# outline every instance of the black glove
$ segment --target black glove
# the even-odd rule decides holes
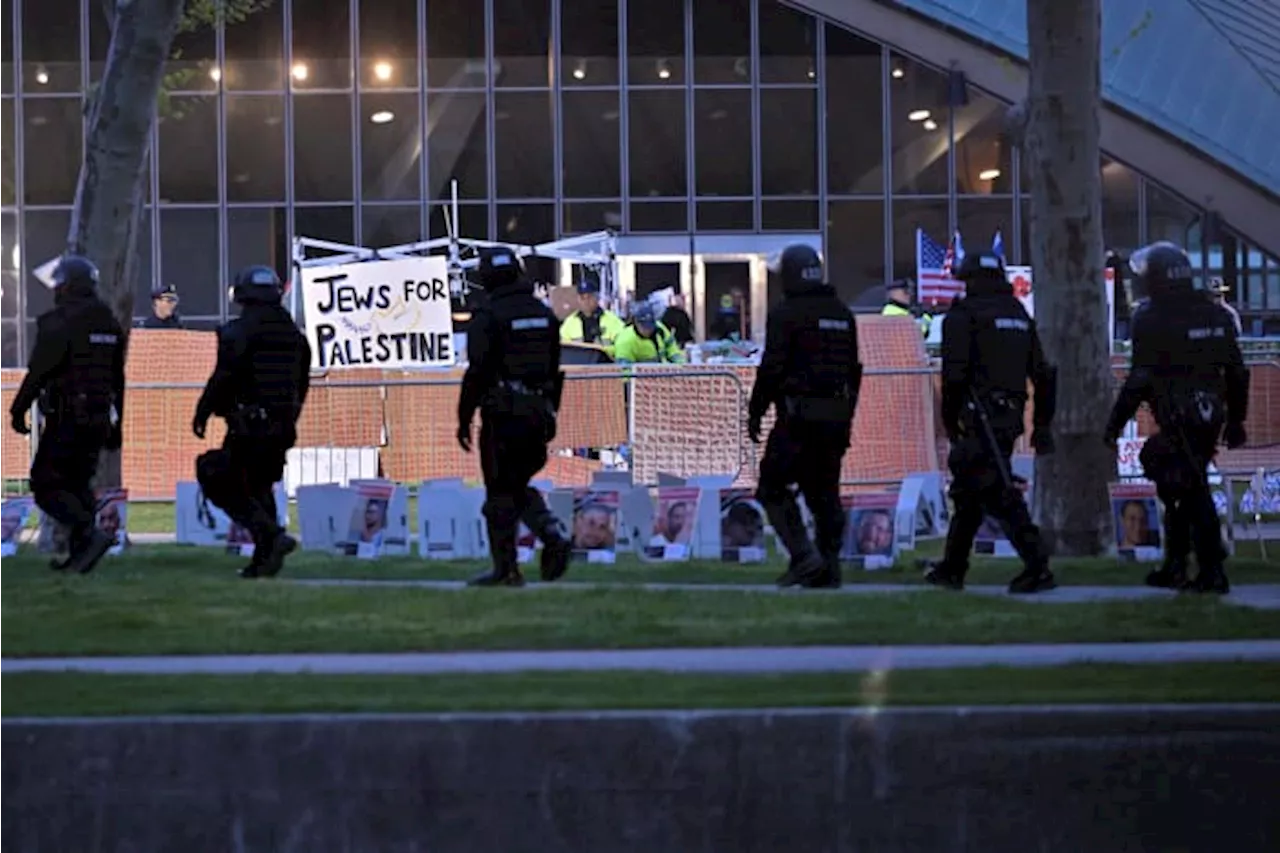
[[[456,438],[459,445],[464,452],[470,453],[472,449],[471,429],[469,424],[460,424],[457,430]]]
[[[1227,424],[1223,435],[1225,443],[1228,449],[1237,449],[1243,446],[1247,441],[1247,435],[1243,423],[1233,422]]]
[[[11,411],[11,422],[13,430],[21,435],[29,435],[31,430],[27,422],[27,412]]]
[[[120,450],[122,446],[122,427],[119,423],[111,427],[107,435],[106,440],[103,446],[107,450],[111,451]]]
[[[1051,431],[1045,427],[1040,427],[1033,430],[1031,438],[1031,443],[1034,450],[1037,455],[1049,455],[1053,453],[1055,449],[1055,443]]]
[[[192,433],[199,439],[204,439],[206,434],[207,419],[198,414],[193,418],[192,427]]]
[[[750,416],[748,422],[748,435],[751,441],[757,445],[761,443],[762,423],[762,417]]]

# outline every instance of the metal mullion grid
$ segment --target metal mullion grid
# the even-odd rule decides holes
[[[21,95],[23,84],[22,39],[16,35],[22,32],[21,25],[22,3],[16,0],[12,5],[13,49],[15,158],[15,212],[14,221],[17,232],[14,236],[15,245],[23,246],[26,232],[25,223],[25,144],[24,99]],[[18,286],[17,321],[18,363],[21,368],[26,366],[28,352],[26,344],[27,306],[26,291],[28,279],[27,274],[29,259],[25,247],[19,249],[19,262],[17,266]]]
[[[750,0],[748,9],[749,19],[749,64],[751,98],[750,108],[751,142],[752,147],[751,160],[753,197],[752,214],[752,230],[756,233],[762,232],[762,171],[761,167],[762,153],[760,118],[761,109],[760,64],[759,0]]]
[[[786,83],[782,84],[761,83],[754,98],[756,105],[752,112],[762,117],[762,100],[764,92],[779,91],[796,91],[809,93],[813,99],[813,106],[815,110],[815,147],[810,154],[818,158],[817,178],[818,186],[816,193],[809,195],[794,193],[764,196],[762,183],[763,163],[763,122],[761,117],[757,128],[755,174],[760,180],[755,187],[755,198],[759,199],[761,212],[765,204],[776,201],[795,201],[816,202],[819,206],[820,221],[818,231],[822,233],[824,251],[826,244],[825,208],[826,154],[827,148],[825,140],[826,127],[825,106],[825,88],[820,85],[822,76],[817,71],[815,66],[815,83],[807,84]],[[756,231],[765,233],[762,212]]]
[[[685,96],[686,156],[686,210],[687,227],[690,237],[690,257],[692,261],[695,246],[694,235],[697,229],[696,222],[696,179],[695,168],[696,146],[695,136],[696,118],[696,104],[693,83],[694,49],[694,17],[693,0],[684,0],[684,37],[683,54],[684,70],[682,84]],[[690,271],[691,279],[697,274],[693,272],[694,266],[690,262]],[[690,297],[694,292],[694,281],[690,281]]]
[[[360,65],[361,56],[359,41],[359,0],[349,0],[349,25],[348,29],[349,47],[349,69],[351,76],[351,97],[350,101],[352,161],[350,165],[352,177],[353,215],[352,241],[354,245],[363,246],[363,153],[362,147],[363,123],[362,97],[363,93]]]
[[[549,41],[552,71],[551,90],[552,110],[551,123],[552,135],[554,215],[554,233],[557,239],[564,233],[563,224],[563,174],[564,170],[563,157],[564,153],[563,134],[561,29],[562,17],[562,6],[560,0],[551,0],[550,5],[551,23]]]
[[[955,124],[956,100],[954,96],[956,68],[946,70],[948,107],[947,126],[947,193],[949,229],[947,235],[948,239],[959,229],[957,196],[956,189]]]
[[[293,35],[292,18],[292,0],[283,0],[282,41],[285,80],[284,103],[285,159],[285,197],[287,241],[286,245],[289,261],[289,275],[293,277],[294,251],[294,241],[296,237],[295,194],[294,180],[295,176],[294,147],[294,108],[293,62],[292,39]]]
[[[486,77],[485,85],[486,111],[486,165],[488,233],[486,239],[496,239],[498,232],[496,204],[497,193],[496,180],[496,121],[495,117],[496,101],[494,73],[494,17],[493,0],[484,0],[485,32],[485,55]],[[460,230],[459,225],[455,223],[455,230]]]
[[[229,317],[228,290],[227,284],[231,281],[229,266],[229,248],[227,143],[226,100],[224,82],[226,78],[225,33],[225,24],[220,18],[215,28],[215,66],[220,72],[217,84],[217,146],[218,190],[219,289],[219,313],[224,321]]]
[[[1015,265],[1021,265],[1026,263],[1022,256],[1022,236],[1024,225],[1022,213],[1022,204],[1023,198],[1021,184],[1021,150],[1018,146],[1014,146],[1011,151],[1011,168],[1013,172],[1011,179],[1011,184],[1014,200],[1013,216],[1011,229],[1012,233],[1013,249],[1011,256]]]
[[[883,219],[882,226],[884,271],[882,284],[886,286],[894,279],[894,225],[893,202],[892,95],[891,79],[892,61],[889,47],[881,43],[880,77],[882,116],[882,201]]]
[[[417,47],[416,72],[415,76],[417,88],[415,92],[418,99],[418,132],[421,145],[419,157],[419,181],[420,235],[425,239],[429,238],[430,220],[430,195],[428,115],[427,85],[427,21],[426,0],[416,0]]]
[[[619,100],[619,156],[621,205],[621,230],[625,233],[630,233],[630,146],[629,121],[630,117],[629,104],[629,37],[628,22],[630,0],[619,0],[617,7],[618,23],[617,37],[618,51],[618,69],[619,83],[617,88]]]
[[[162,257],[161,230],[161,214],[159,172],[160,145],[159,136],[159,118],[158,113],[153,120],[151,129],[149,174],[150,192],[150,210],[149,223],[151,241],[150,245],[151,255],[151,281],[146,283],[149,291],[164,274],[161,264]],[[186,206],[179,204],[171,207],[180,208]],[[164,205],[167,210],[171,205]],[[146,205],[144,200],[144,211]]]
[[[819,227],[821,246],[825,258],[829,260],[831,256],[828,246],[829,242],[829,207],[828,186],[829,176],[828,165],[826,60],[825,23],[819,19],[815,21],[815,35],[816,113],[817,153],[818,161],[817,180]]]

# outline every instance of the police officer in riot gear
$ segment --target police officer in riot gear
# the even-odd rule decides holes
[[[125,385],[125,334],[109,308],[97,295],[98,270],[92,262],[76,254],[62,257],[53,274],[55,307],[37,318],[37,331],[28,369],[10,409],[12,427],[20,434],[30,434],[27,413],[38,400],[45,424],[29,476],[35,502],[46,515],[69,529],[69,558],[53,567],[83,573],[90,573],[115,540],[95,527],[96,500],[91,485],[102,449],[120,449]]]
[[[847,450],[862,377],[855,318],[829,285],[824,284],[822,259],[813,248],[799,243],[786,248],[770,266],[781,278],[785,300],[768,315],[765,347],[749,404],[748,432],[752,442],[760,443],[763,418],[772,404],[777,418],[768,440],[760,467],[757,497],[790,556],[789,569],[779,578],[779,586],[833,587],[841,585],[839,555],[846,521],[839,497],[840,464]],[[797,487],[814,518],[817,544],[809,539],[792,486]]]
[[[298,543],[280,527],[272,487],[282,479],[287,450],[296,442],[296,425],[309,390],[311,347],[281,303],[284,288],[273,269],[263,266],[250,266],[236,275],[232,297],[241,308],[240,316],[219,327],[217,362],[197,405],[192,426],[195,435],[203,439],[209,417],[216,415],[225,419],[228,429],[222,448],[204,453],[196,461],[196,474],[205,497],[251,533],[255,545],[253,559],[239,574],[246,578],[276,575]]]
[[[516,540],[520,520],[542,541],[541,577],[553,582],[566,572],[571,547],[568,532],[528,481],[547,463],[547,444],[554,438],[564,376],[560,369],[560,335],[555,314],[537,299],[515,253],[504,246],[480,250],[477,269],[479,284],[490,296],[474,315],[468,331],[468,364],[459,398],[457,440],[464,451],[471,452],[471,421],[478,408],[482,416],[478,450],[487,495],[484,507],[493,564],[492,570],[472,579],[471,586],[520,586],[525,582],[518,564]]]
[[[925,573],[930,584],[962,590],[972,544],[987,514],[998,520],[1025,566],[1009,585],[1010,593],[1035,593],[1056,586],[1039,532],[1009,470],[1013,445],[1024,430],[1027,378],[1034,383],[1034,427],[1031,442],[1036,454],[1049,454],[1055,449],[1050,429],[1056,406],[1056,369],[1045,360],[1034,321],[1014,295],[1001,258],[990,251],[966,253],[956,276],[966,284],[966,295],[949,309],[942,326],[942,418],[951,446],[948,462],[953,479],[949,490],[955,505],[942,560]]]
[[[1225,554],[1207,473],[1221,435],[1228,448],[1235,449],[1246,443],[1245,422],[1248,407],[1249,377],[1237,340],[1234,321],[1193,276],[1191,261],[1183,250],[1170,242],[1158,242],[1136,252],[1129,261],[1134,297],[1147,297],[1132,315],[1132,363],[1127,380],[1118,395],[1105,430],[1105,441],[1113,447],[1124,427],[1144,402],[1151,408],[1160,432],[1147,439],[1139,456],[1146,477],[1155,483],[1165,511],[1167,537],[1165,563],[1146,578],[1151,586],[1224,594],[1230,589],[1223,566]],[[1199,571],[1194,581],[1187,581],[1187,558],[1193,547]]]

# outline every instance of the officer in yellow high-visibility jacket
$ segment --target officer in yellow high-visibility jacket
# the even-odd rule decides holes
[[[892,282],[886,289],[886,301],[881,312],[882,316],[908,316],[915,317],[922,331],[922,336],[928,337],[933,317],[912,302],[912,282],[908,279],[899,279]]]
[[[618,315],[601,307],[599,299],[601,289],[599,280],[595,273],[587,270],[578,285],[579,309],[565,318],[560,327],[560,338],[562,343],[589,343],[601,345],[612,356],[612,347],[625,325]]]
[[[635,304],[632,316],[632,324],[624,328],[616,340],[613,355],[615,361],[621,364],[654,363],[684,364],[685,357],[672,332],[657,320],[653,306],[646,302]]]

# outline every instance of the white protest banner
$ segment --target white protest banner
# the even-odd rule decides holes
[[[306,268],[302,269],[302,288],[308,337],[312,350],[312,368],[318,370],[347,367],[407,368],[452,366],[455,359],[452,331],[452,315],[445,257],[421,257]]]

